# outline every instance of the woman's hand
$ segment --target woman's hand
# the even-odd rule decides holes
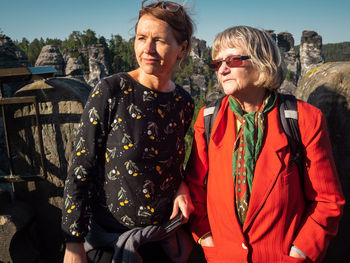
[[[83,244],[84,243],[78,243],[70,242],[66,244],[66,246],[64,258],[64,263],[87,263],[87,259]]]
[[[290,249],[289,256],[291,257],[303,259],[306,259],[307,257],[299,253],[295,250],[294,249]]]
[[[191,213],[194,211],[194,207],[192,203],[188,187],[185,182],[181,182],[174,199],[173,210],[170,219],[173,219],[178,213],[180,208],[180,210],[184,218],[184,222],[187,222]]]
[[[201,239],[200,243],[198,243],[202,246],[209,247],[214,247],[214,241],[212,235],[213,234],[208,234],[208,235]]]

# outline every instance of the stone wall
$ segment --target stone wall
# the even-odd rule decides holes
[[[349,173],[350,169],[350,99],[350,62],[328,62],[307,72],[303,79],[301,79],[295,95],[302,100],[306,101],[322,110],[327,122],[328,131],[335,161],[340,180],[347,203],[346,203],[342,220],[336,238],[332,241],[324,262],[348,262],[348,250],[350,242],[350,203],[350,177]]]
[[[12,151],[14,167],[14,174],[25,177],[29,175],[46,175],[44,179],[39,179],[25,183],[14,182],[14,198],[9,201],[3,200],[0,206],[0,221],[2,226],[0,230],[0,244],[4,244],[4,249],[8,248],[7,253],[0,250],[0,262],[8,260],[9,252],[13,262],[30,262],[57,263],[62,262],[63,252],[63,243],[60,227],[63,190],[69,159],[73,150],[76,131],[80,121],[80,117],[91,88],[84,82],[68,78],[52,78],[35,82],[23,87],[15,93],[15,97],[35,96],[38,103],[41,127],[36,126],[35,115],[35,107],[31,104],[17,104],[7,108],[7,114],[9,134],[9,141]],[[44,168],[40,162],[39,133],[42,134],[44,150]]]

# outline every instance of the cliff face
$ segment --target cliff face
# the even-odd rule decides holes
[[[0,34],[0,68],[8,68],[21,67],[28,66],[28,59],[24,52],[17,47],[12,41],[10,38],[4,35]]]

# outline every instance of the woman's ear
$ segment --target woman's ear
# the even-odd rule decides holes
[[[177,58],[180,59],[182,59],[186,54],[188,45],[188,41],[186,39],[181,45],[181,50]]]

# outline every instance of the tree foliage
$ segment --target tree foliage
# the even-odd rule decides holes
[[[129,41],[125,41],[120,35],[111,35],[111,39],[109,41],[109,45],[108,45],[111,56],[111,62],[112,72],[124,72],[129,71],[135,68],[137,64],[133,49],[133,44],[134,40],[132,37]]]
[[[347,57],[344,53],[347,48],[350,48],[350,42],[341,42],[343,43],[327,44],[323,45],[322,50],[322,54],[325,61],[326,62],[345,61],[349,61],[350,59],[348,55]]]

